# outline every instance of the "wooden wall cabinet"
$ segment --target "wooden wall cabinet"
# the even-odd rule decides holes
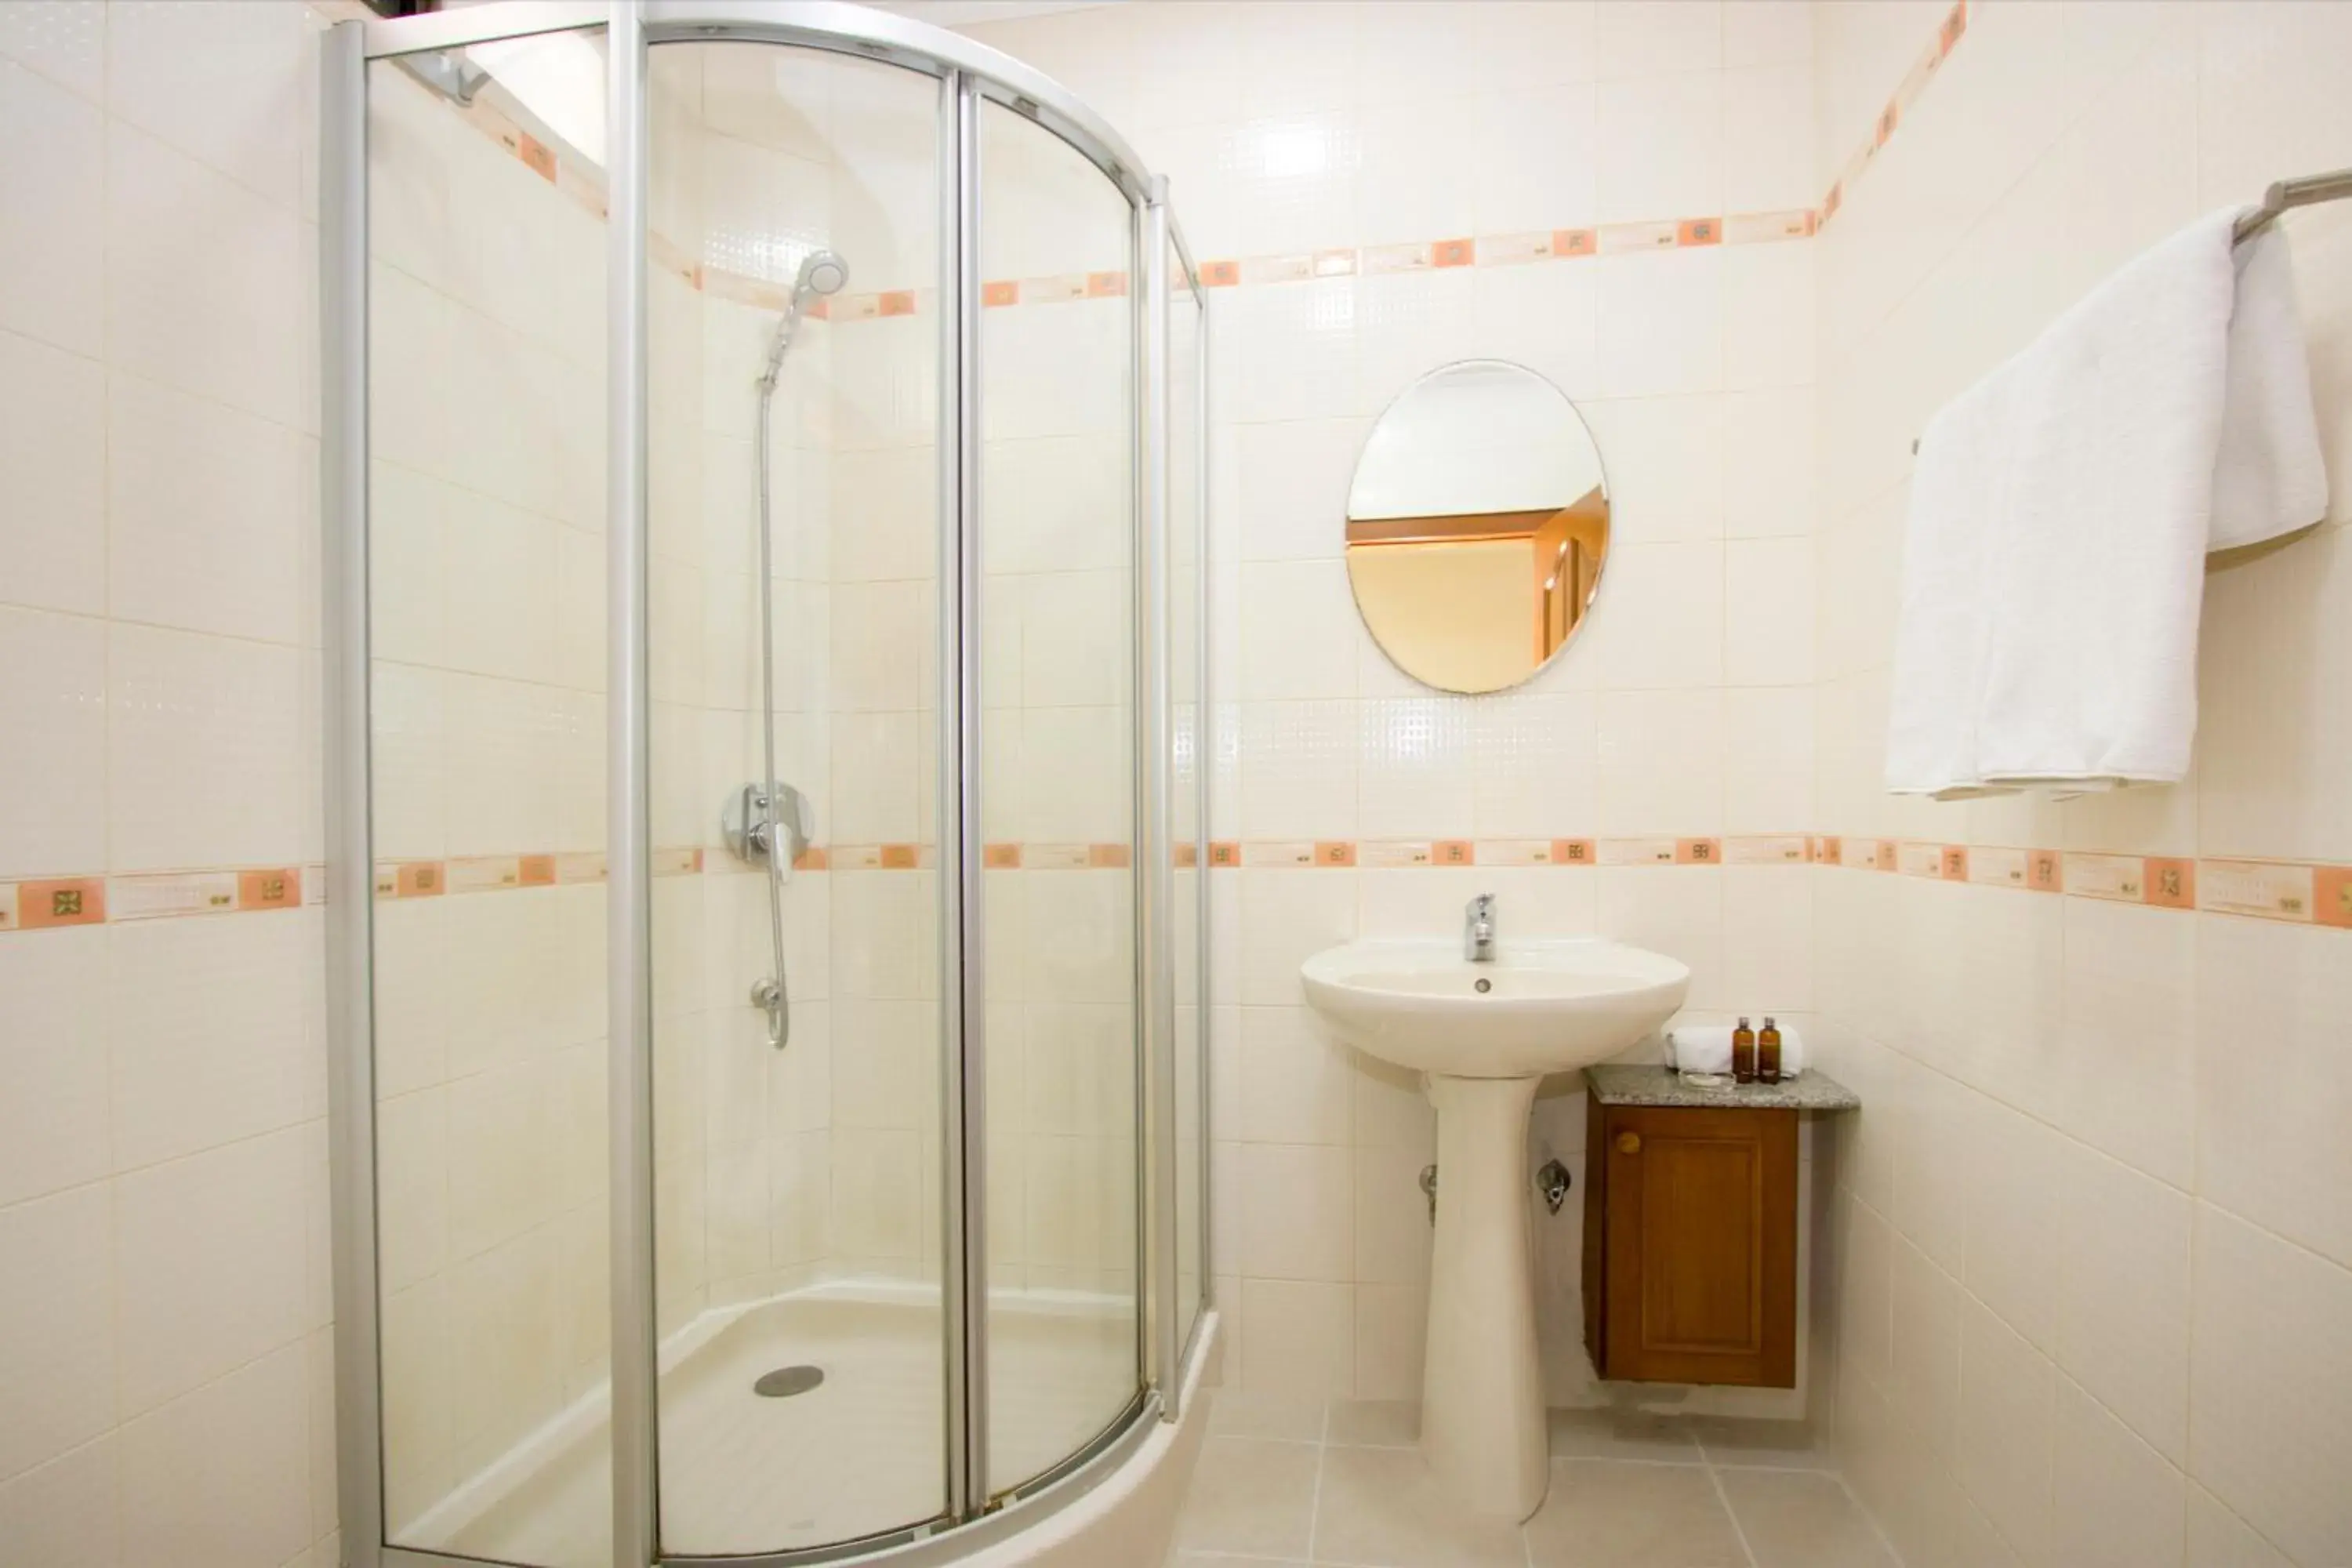
[[[1605,1105],[1595,1095],[1588,1114],[1582,1287],[1587,1346],[1597,1373],[1603,1379],[1787,1388],[1795,1385],[1799,1198],[1798,1110]]]

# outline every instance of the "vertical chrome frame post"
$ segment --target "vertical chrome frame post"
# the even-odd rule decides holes
[[[940,391],[940,689],[939,805],[942,1073],[944,1303],[948,1515],[960,1521],[982,1511],[989,1500],[987,1302],[985,987],[982,802],[980,322],[980,91],[970,73],[950,69],[941,80],[939,170],[941,174]]]
[[[380,1560],[384,1528],[381,1446],[373,1047],[373,908],[368,509],[368,277],[366,70],[362,26],[347,20],[328,30],[321,50],[320,217],[321,374],[320,521],[324,572],[327,1010],[339,1519],[350,1564],[370,1568]]]
[[[1138,885],[1142,1060],[1146,1073],[1142,1147],[1147,1152],[1143,1234],[1149,1240],[1141,1279],[1146,1299],[1146,1382],[1158,1389],[1162,1420],[1178,1419],[1181,1381],[1179,1342],[1173,952],[1172,717],[1171,710],[1170,536],[1168,513],[1169,217],[1165,177],[1154,177],[1136,212],[1136,363],[1139,688],[1137,739],[1142,826]]]
[[[1211,1035],[1213,1027],[1211,844],[1215,717],[1211,690],[1213,508],[1210,378],[1212,372],[1210,296],[1188,268],[1187,284],[1199,311],[1195,348],[1195,484],[1196,506],[1195,616],[1195,862],[1197,868],[1195,992],[1198,1023],[1196,1062],[1199,1149],[1196,1161],[1201,1307],[1204,1311],[1214,1305],[1211,1153],[1213,1146]]]
[[[649,178],[646,47],[639,9],[633,0],[614,0],[609,18],[607,129],[608,405],[608,994],[613,1550],[615,1568],[641,1568],[658,1552],[654,1125],[652,1056],[647,426],[649,363],[647,210]]]

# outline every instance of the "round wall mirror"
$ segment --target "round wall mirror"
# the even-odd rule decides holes
[[[1375,639],[1397,667],[1428,686],[1460,693],[1489,692],[1517,685],[1542,668],[1573,637],[1586,616],[1604,565],[1611,533],[1609,500],[1597,444],[1570,399],[1539,374],[1507,361],[1478,360],[1446,365],[1421,378],[1391,404],[1371,432],[1354,474],[1346,513],[1346,559],[1357,606]]]

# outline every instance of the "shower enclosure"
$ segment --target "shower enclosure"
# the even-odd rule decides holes
[[[662,1562],[944,1561],[1082,1492],[1177,1415],[1208,1306],[1204,774],[1207,310],[1164,190],[1115,133],[1046,78],[960,35],[849,5],[765,0],[504,1],[335,26],[325,38],[321,219],[338,1487],[350,1562],[640,1568]]]

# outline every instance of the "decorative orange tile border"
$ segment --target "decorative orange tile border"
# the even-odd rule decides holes
[[[1935,845],[1823,837],[1814,840],[1816,859],[1822,864],[1856,868],[1896,869],[1925,878],[2181,910],[2196,910],[2352,929],[2352,866],[2296,862],[2139,856],[2009,847]]]
[[[1874,121],[1868,133],[1841,167],[1840,174],[1818,206],[1815,228],[1831,221],[1851,197],[1855,187],[1908,117],[1916,102],[1966,33],[1969,23],[1969,0],[1957,0],[1934,36],[1921,50]]]
[[[2352,865],[2116,855],[2040,848],[1788,834],[1553,839],[1212,840],[1207,848],[1211,868],[1376,869],[1485,867],[1742,868],[1815,865],[1901,874],[1917,879],[2352,929]],[[325,900],[323,867],[270,867],[0,882],[0,932],[295,908]],[[378,900],[431,899],[604,882],[608,870],[603,853],[573,851],[383,862],[372,880]],[[1005,843],[983,846],[986,868],[1046,871],[1131,868],[1134,850],[1125,843]],[[888,844],[809,847],[794,862],[799,870],[891,871],[929,868],[938,863],[931,845]],[[656,848],[650,858],[656,878],[754,873],[758,868],[724,853],[691,846]],[[1171,847],[1174,865],[1195,867],[1198,848],[1189,841]]]

